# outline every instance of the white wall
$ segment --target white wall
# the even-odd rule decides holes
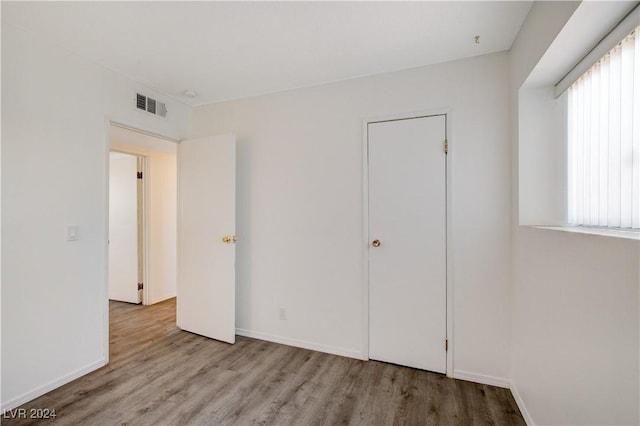
[[[193,137],[231,132],[238,134],[238,184],[237,327],[252,335],[359,357],[364,353],[363,257],[366,249],[363,238],[362,172],[362,120],[369,117],[450,107],[453,133],[449,135],[453,186],[454,340],[455,372],[505,382],[509,375],[509,328],[508,289],[510,273],[510,163],[508,134],[507,55],[499,54],[244,100],[202,106],[194,109]],[[279,307],[286,308],[288,320],[278,320]]]
[[[640,275],[638,271],[640,252],[638,241],[523,227],[517,231],[515,250],[514,312],[512,341],[513,349],[512,380],[534,423],[543,425],[560,424],[615,424],[626,425],[639,423],[638,411],[639,393],[639,290]]]
[[[2,330],[2,408],[11,408],[105,363],[108,355],[105,310],[107,299],[105,278],[107,249],[107,163],[108,147],[106,119],[176,138],[187,135],[190,109],[155,92],[26,33],[2,20],[2,198]],[[167,102],[169,113],[166,121],[134,109],[133,105],[136,88]],[[68,223],[79,225],[79,241],[65,242],[65,227]]]
[[[568,225],[567,209],[567,134],[566,127],[567,105],[567,95],[556,99],[552,87],[529,87],[523,86],[519,92],[518,102],[520,114],[519,121],[519,225]]]
[[[519,124],[530,119],[526,110],[519,110],[518,91],[558,34],[572,27],[572,20],[583,14],[585,7],[616,7],[615,3],[584,4],[564,2],[535,3],[511,51],[510,61],[514,186],[512,214],[514,218],[513,244],[514,258],[512,300],[512,389],[529,424],[636,424],[640,423],[639,406],[639,328],[640,246],[639,241],[518,226],[519,206],[525,205],[517,199],[527,195],[518,192],[518,179],[529,177],[528,172],[519,173],[519,160],[527,162],[527,156],[518,154],[523,140],[519,138]],[[531,164],[523,164],[529,172],[534,168]],[[582,29],[591,33],[593,25]]]
[[[111,126],[110,136],[112,149],[145,157],[145,211],[147,226],[146,230],[147,258],[146,264],[147,272],[145,286],[147,290],[147,296],[143,303],[150,305],[176,296],[177,266],[177,159],[176,155],[177,143],[114,126]]]

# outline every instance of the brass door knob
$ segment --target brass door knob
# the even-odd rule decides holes
[[[381,244],[380,240],[376,240],[378,239],[374,240],[373,239],[372,246],[375,247],[379,247]]]

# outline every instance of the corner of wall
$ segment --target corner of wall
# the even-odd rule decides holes
[[[528,426],[535,426],[535,423],[528,410],[514,382],[512,380],[511,384],[510,389],[516,403],[517,404],[523,418]]]

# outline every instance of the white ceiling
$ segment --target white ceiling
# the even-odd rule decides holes
[[[12,24],[28,29],[82,56],[190,105],[196,105],[257,95],[421,66],[509,49],[531,6],[531,2],[261,2],[10,2],[2,1],[2,24]],[[183,95],[184,89],[194,89],[200,95],[193,100]],[[475,44],[473,38],[480,35],[480,44]]]

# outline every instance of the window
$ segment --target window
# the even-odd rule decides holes
[[[637,27],[568,88],[568,214],[569,224],[615,228],[640,228],[640,27]]]

